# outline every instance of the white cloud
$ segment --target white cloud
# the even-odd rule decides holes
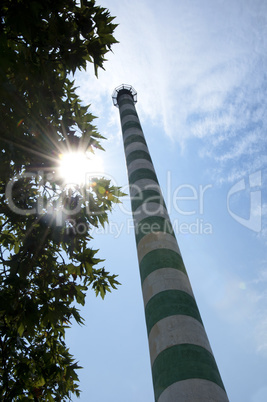
[[[99,116],[103,115],[109,124],[118,124],[118,118],[111,103],[111,94],[114,88],[122,83],[132,84],[137,91],[139,100],[137,107],[142,122],[148,119],[159,127],[171,138],[184,146],[189,138],[200,138],[203,146],[199,153],[204,157],[215,158],[218,166],[212,174],[217,175],[217,181],[234,181],[242,174],[261,168],[266,164],[263,149],[266,144],[267,119],[266,114],[267,103],[265,94],[267,57],[267,3],[260,0],[212,0],[181,2],[168,0],[163,3],[150,0],[130,2],[126,0],[104,0],[101,4],[109,9],[112,15],[118,16],[115,22],[119,23],[115,36],[121,42],[113,47],[114,54],[109,54],[105,72],[99,72],[99,81],[93,77],[93,67],[87,75],[79,75],[80,93],[85,102],[92,103],[93,112]]]
[[[255,273],[255,278],[251,280],[245,280],[229,272],[226,278],[220,277],[220,285],[224,290],[220,292],[220,297],[214,297],[214,306],[219,314],[224,318],[224,320],[231,324],[232,328],[241,333],[244,340],[252,346],[256,352],[267,358],[267,320],[266,316],[267,302],[267,294],[266,289],[267,275],[266,262],[263,263],[264,268]],[[213,283],[211,288],[218,288],[218,283]],[[221,279],[225,280],[221,283]]]
[[[257,352],[267,357],[267,321],[266,314],[263,316],[262,316],[255,328],[254,332],[257,350]]]

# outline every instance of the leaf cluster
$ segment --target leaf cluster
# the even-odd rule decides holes
[[[59,155],[69,150],[74,151],[93,152],[96,147],[102,149],[100,142],[102,138],[93,124],[94,117],[82,103],[75,91],[74,83],[69,74],[86,68],[88,62],[93,62],[96,74],[98,67],[103,68],[106,54],[117,41],[113,35],[116,25],[107,10],[96,5],[94,1],[56,0],[2,0],[0,7],[0,50],[1,54],[0,75],[0,253],[0,350],[1,357],[0,376],[0,399],[4,401],[61,401],[69,399],[72,393],[79,395],[77,371],[79,367],[70,353],[64,340],[65,331],[74,318],[81,325],[83,321],[76,304],[84,305],[87,288],[92,287],[102,298],[119,284],[115,276],[99,266],[103,261],[96,256],[97,251],[88,247],[91,227],[107,223],[108,212],[123,194],[106,179],[95,178],[83,187],[66,188],[57,173]],[[83,231],[76,228],[87,228]]]

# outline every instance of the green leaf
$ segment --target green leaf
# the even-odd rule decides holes
[[[19,251],[20,247],[20,243],[18,242],[16,242],[14,246],[14,252],[17,254]]]
[[[80,325],[84,322],[78,310],[73,306],[74,302],[84,305],[88,284],[103,297],[112,287],[105,270],[95,268],[102,259],[96,257],[97,250],[90,249],[88,242],[92,239],[91,228],[104,224],[108,218],[107,214],[119,197],[118,189],[114,187],[104,178],[95,180],[96,186],[86,185],[67,189],[58,173],[59,155],[67,150],[74,151],[81,149],[85,152],[103,148],[100,140],[104,138],[93,124],[95,117],[77,94],[74,80],[69,80],[69,75],[88,66],[97,70],[103,68],[106,54],[116,41],[113,35],[116,26],[107,9],[95,5],[95,1],[77,1],[2,0],[0,40],[1,55],[0,94],[1,98],[0,153],[0,253],[1,257],[0,278],[0,301],[2,356],[0,400],[67,400],[74,394],[79,395],[77,371],[78,367],[65,344],[65,330],[73,317]],[[12,182],[13,186],[8,198],[16,208],[16,212],[9,207],[6,197],[6,184]],[[82,208],[74,215],[70,214],[80,199]],[[85,234],[76,230],[79,224],[89,226]]]
[[[20,337],[23,335],[24,329],[25,328],[23,323],[21,322],[20,321],[20,325],[19,325],[17,330]]]

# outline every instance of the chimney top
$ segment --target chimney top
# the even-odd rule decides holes
[[[113,90],[112,98],[114,106],[118,107],[118,97],[124,94],[128,94],[132,96],[134,103],[138,102],[137,101],[137,93],[135,89],[131,86],[126,84],[123,84],[115,88],[114,92]]]

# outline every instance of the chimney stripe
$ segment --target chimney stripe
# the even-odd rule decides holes
[[[161,394],[167,387],[177,382],[189,379],[203,379],[216,384],[224,390],[224,387],[219,374],[215,360],[212,354],[205,349],[199,346],[190,344],[182,344],[180,345],[175,345],[161,352],[156,358],[152,367],[153,379],[155,394],[155,400],[158,401]],[[182,396],[180,400],[189,401]],[[214,400],[214,402],[218,402],[218,395]],[[202,389],[202,392],[208,393],[207,391]],[[222,394],[221,397],[225,398],[225,394]],[[180,399],[171,399],[175,401]],[[205,385],[209,387],[209,383]],[[207,398],[205,402],[209,402]]]
[[[134,103],[136,102],[136,91],[128,85],[123,85],[114,91],[113,98],[114,106],[119,106],[129,182],[136,240],[149,344],[153,383],[156,402],[229,402],[214,358],[210,346],[186,271],[164,201]]]

